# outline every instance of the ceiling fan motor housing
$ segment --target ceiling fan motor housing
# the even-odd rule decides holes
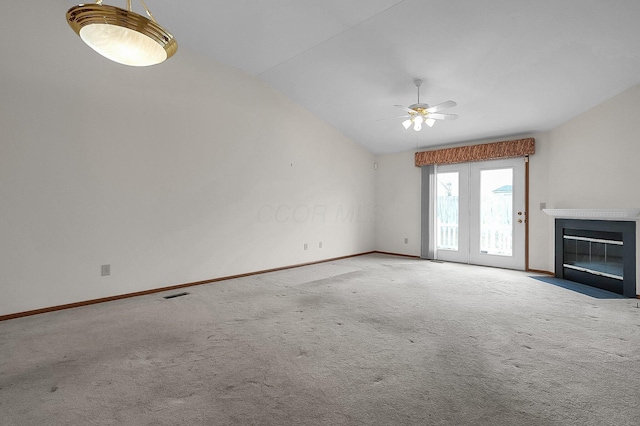
[[[425,103],[417,103],[410,105],[408,108],[417,112],[418,113],[424,113],[427,108],[429,108],[429,105]]]

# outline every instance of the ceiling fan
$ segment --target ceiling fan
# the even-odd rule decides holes
[[[415,79],[414,82],[418,90],[418,102],[407,107],[400,105],[393,105],[400,108],[401,108],[409,114],[407,115],[395,118],[406,118],[406,120],[401,123],[405,129],[409,129],[412,124],[415,131],[421,131],[423,123],[430,127],[434,125],[436,120],[452,120],[458,118],[458,115],[441,113],[438,111],[456,106],[458,104],[451,100],[432,106],[424,103],[420,103],[420,87],[424,81],[420,79]]]

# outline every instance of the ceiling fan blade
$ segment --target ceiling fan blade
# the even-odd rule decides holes
[[[405,106],[401,105],[394,105],[394,106],[402,109],[408,113],[411,114],[416,114],[416,111],[413,110]]]
[[[456,114],[433,113],[432,113],[429,113],[427,117],[439,120],[453,120],[458,118],[458,115]]]
[[[404,116],[400,116],[396,117],[386,118],[375,120],[378,121],[382,121],[395,119],[406,118],[410,118],[409,114]]]
[[[457,105],[458,104],[454,101],[450,100],[430,107],[425,110],[430,113],[434,113],[440,111],[444,109],[453,107]]]

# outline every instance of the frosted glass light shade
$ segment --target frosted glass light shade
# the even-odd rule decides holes
[[[410,119],[408,119],[404,121],[403,120],[402,124],[405,129],[407,129],[411,126],[412,122],[412,120]]]
[[[85,43],[98,53],[111,60],[123,64],[133,66],[147,66],[160,63],[169,58],[177,51],[177,43],[172,35],[157,23],[131,11],[97,3],[90,5],[83,4],[70,8],[67,13],[67,21],[70,26],[81,38]]]
[[[143,34],[131,29],[114,25],[106,24],[92,24],[82,28],[78,34],[86,44],[101,55],[115,62],[131,66],[146,66],[158,64],[167,59],[167,53],[160,45],[151,38]]]
[[[427,118],[425,121],[425,125],[426,123],[429,127],[433,127],[434,123],[435,125],[435,120],[432,118]]]

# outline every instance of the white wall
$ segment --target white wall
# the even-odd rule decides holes
[[[376,203],[376,237],[375,246],[378,251],[416,256],[420,256],[421,228],[421,200],[420,196],[421,180],[421,170],[415,166],[414,151],[376,156],[377,169],[375,173]]]
[[[636,188],[640,178],[640,167],[638,167],[638,157],[640,153],[640,121],[637,116],[640,109],[640,84],[603,103],[550,132],[549,179],[549,208],[623,208],[640,207],[640,193]]]
[[[16,4],[3,12],[0,22],[4,34],[10,34],[18,6],[31,16],[42,35],[1,41],[0,92],[0,250],[0,315],[371,251],[374,247],[374,155],[255,79],[184,49],[164,64],[141,70],[108,62],[87,48],[67,26],[58,1],[51,4]],[[112,276],[100,277],[101,264],[111,264]]]
[[[553,270],[553,250],[549,251],[549,240],[553,240],[553,223],[549,221],[549,216],[542,211],[543,203],[549,208],[548,194],[549,186],[549,170],[550,141],[549,133],[538,133],[531,136],[535,138],[535,154],[529,157],[529,207],[527,215],[529,234],[529,269],[549,272]]]
[[[640,208],[640,193],[637,188],[640,181],[640,168],[637,161],[640,156],[640,121],[637,116],[640,109],[640,85],[637,85],[566,123],[550,132],[549,173],[549,208],[576,208],[597,209]],[[553,238],[549,238],[548,249],[553,250]],[[638,287],[637,294],[640,294],[640,274],[637,281]],[[640,240],[637,241],[638,254],[640,257]]]

